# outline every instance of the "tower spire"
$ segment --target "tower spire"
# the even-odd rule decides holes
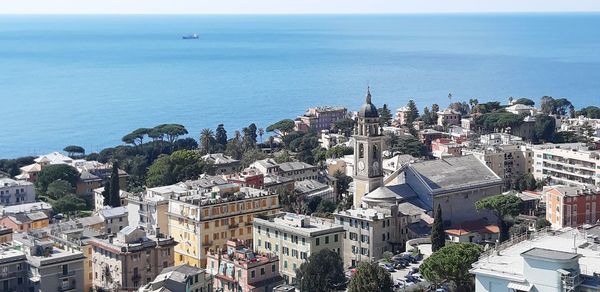
[[[371,104],[372,103],[371,100],[370,86],[368,86],[367,91],[366,98],[366,102],[367,104]]]

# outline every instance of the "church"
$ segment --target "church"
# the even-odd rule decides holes
[[[354,266],[358,261],[379,259],[385,251],[399,252],[405,249],[405,242],[412,237],[427,236],[409,231],[411,225],[426,218],[430,220],[434,209],[438,207],[442,208],[442,216],[447,226],[458,225],[466,221],[481,220],[496,222],[494,215],[486,211],[476,211],[475,202],[482,198],[502,193],[504,181],[488,167],[473,156],[466,156],[414,162],[399,168],[397,172],[385,176],[382,168],[384,135],[383,130],[380,126],[377,108],[372,102],[370,87],[366,94],[365,102],[358,111],[356,125],[353,132],[354,146],[353,164],[353,206],[350,210],[340,211],[335,214],[336,223],[343,225],[347,232],[344,247],[344,262]]]

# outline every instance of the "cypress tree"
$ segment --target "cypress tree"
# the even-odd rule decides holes
[[[118,162],[114,161],[112,166],[112,170],[110,178],[109,191],[109,202],[108,202],[111,207],[117,207],[121,206],[120,197],[120,189],[118,167]]]
[[[442,215],[441,206],[438,204],[432,228],[431,237],[432,251],[434,252],[444,247],[445,243],[445,234],[443,226],[443,222]]]

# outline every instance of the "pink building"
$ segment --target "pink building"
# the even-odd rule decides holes
[[[312,130],[319,132],[323,130],[330,130],[335,122],[346,117],[347,115],[347,109],[343,107],[315,107],[313,108],[309,108],[303,115],[298,117],[295,121],[295,125],[296,131],[305,132]]]
[[[254,292],[263,291],[267,292],[272,291],[275,286],[283,283],[283,279],[279,273],[279,261],[278,257],[270,254],[264,255],[260,255],[256,254],[251,250],[245,247],[243,242],[236,239],[232,239],[227,242],[227,250],[217,250],[217,252],[210,251],[207,255],[207,271],[214,276],[214,281],[213,285],[214,289],[219,289],[224,292],[242,291]]]
[[[455,142],[451,139],[445,138],[439,138],[431,142],[432,153],[434,157],[441,158],[451,156],[455,157],[462,156],[462,150],[463,146]]]

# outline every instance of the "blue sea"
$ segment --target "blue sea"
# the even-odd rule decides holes
[[[481,101],[506,101],[508,96],[538,99],[544,95],[568,98],[578,107],[600,102],[600,14],[424,14],[420,15],[292,15],[146,16],[14,16],[0,15],[0,159],[59,150],[70,144],[82,145],[89,152],[120,144],[123,135],[139,127],[150,127],[163,123],[180,123],[188,128],[191,137],[197,138],[201,129],[223,123],[230,133],[253,122],[264,128],[277,120],[296,117],[311,105],[343,105],[355,110],[362,104],[367,85],[371,86],[374,103],[379,106],[385,103],[393,110],[413,98],[420,108],[435,102],[443,106],[448,104],[448,92],[453,94],[453,101],[477,98]],[[199,40],[182,40],[182,34],[200,34]]]

